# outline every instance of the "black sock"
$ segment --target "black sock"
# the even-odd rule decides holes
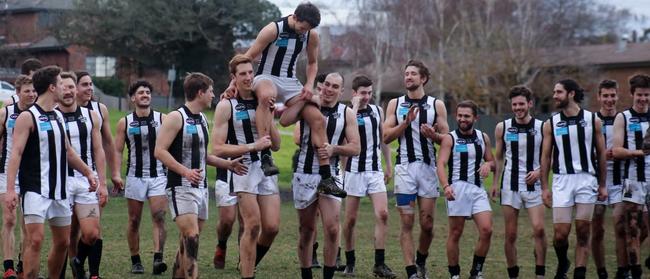
[[[511,278],[518,278],[519,276],[519,268],[518,266],[515,266],[507,268],[508,277]]]
[[[92,246],[89,245],[85,243],[80,239],[78,243],[77,249],[77,253],[76,257],[79,261],[81,265],[84,265],[86,259],[90,253]]]
[[[226,239],[224,240],[218,240],[218,242],[217,247],[223,250],[226,250],[227,248],[227,242],[228,240]]]
[[[617,268],[616,277],[617,278],[624,278],[629,270],[630,268],[627,266],[620,266]]]
[[[643,271],[641,267],[641,265],[631,265],[629,268],[630,271],[633,278],[641,278]]]
[[[412,275],[417,273],[417,269],[415,265],[408,265],[410,266],[406,266],[405,269],[407,274],[407,278],[410,278]]]
[[[426,264],[426,260],[428,256],[428,254],[423,254],[416,250],[416,265],[420,266],[424,266]]]
[[[4,260],[3,264],[4,268],[5,272],[6,271],[10,269],[14,270],[14,264],[13,260]]]
[[[131,259],[132,265],[135,265],[137,263],[141,263],[141,259],[139,254],[136,255],[132,256],[131,255]]]
[[[474,255],[473,260],[472,267],[469,274],[474,276],[479,274],[478,273],[482,271],[485,260],[485,257]]]
[[[574,274],[573,278],[576,279],[582,279],[586,278],[586,267],[582,266],[584,267],[576,267],[574,270]]]
[[[269,246],[265,246],[258,244],[257,243],[256,250],[256,256],[255,265],[256,267],[263,258],[270,248]]]
[[[536,265],[535,268],[535,275],[541,276],[545,276],[545,266],[543,265]]]
[[[606,279],[608,278],[608,274],[606,268],[604,267],[602,267],[597,269],[597,275],[599,279]]]
[[[324,266],[323,271],[323,278],[326,279],[331,279],[335,276],[334,275],[336,268],[333,266]]]
[[[253,279],[256,277],[252,276],[254,277],[242,277],[242,279]]]
[[[163,259],[163,253],[161,252],[155,252],[154,255],[154,261],[158,260],[162,261]]]
[[[309,268],[301,268],[301,278],[304,279],[313,279],[312,271],[311,268],[307,267]]]
[[[328,164],[324,165],[321,165],[319,168],[319,174],[321,175],[321,179],[326,179],[331,177],[332,176],[331,174],[330,165]]]
[[[355,265],[356,261],[355,254],[355,250],[350,250],[352,251],[347,251],[345,252],[346,260],[346,265]]]
[[[375,266],[385,265],[385,249],[375,249]]]
[[[101,259],[103,246],[103,242],[102,239],[97,239],[92,247],[92,248],[88,257],[89,272],[91,276],[99,276],[99,270]]]
[[[459,265],[454,265],[456,266],[448,266],[448,271],[452,277],[458,275],[460,275],[460,272],[461,270]]]
[[[567,258],[568,245],[554,245],[555,252],[558,259],[558,269],[567,269],[568,267],[568,256]]]

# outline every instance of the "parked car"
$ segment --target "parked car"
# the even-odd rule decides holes
[[[11,96],[15,94],[15,88],[11,83],[4,81],[0,81],[0,101],[5,100],[9,98],[11,98]]]

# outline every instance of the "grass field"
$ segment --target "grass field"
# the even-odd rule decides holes
[[[110,200],[103,213],[102,220],[104,247],[101,270],[102,278],[155,278],[150,274],[153,255],[151,236],[151,221],[145,208],[141,231],[141,255],[145,266],[146,274],[137,276],[129,274],[130,260],[126,237],[127,212],[125,198],[115,197]],[[297,215],[292,202],[284,201],[281,208],[281,226],[279,235],[266,257],[258,268],[257,278],[300,278],[296,248],[298,236]],[[202,278],[239,278],[236,268],[237,258],[236,236],[232,236],[229,242],[226,269],[217,271],[212,268],[212,258],[216,244],[216,224],[218,219],[216,206],[212,198],[209,219],[201,235],[199,254],[199,267]],[[374,257],[372,244],[373,222],[371,203],[365,198],[360,208],[357,229],[357,278],[371,278],[371,271]],[[444,200],[438,199],[435,220],[435,236],[427,263],[431,278],[448,278],[445,248],[447,225]],[[494,222],[494,230],[491,247],[484,270],[486,278],[506,278],[505,257],[503,251],[503,234],[504,222],[498,205],[493,202]],[[522,212],[520,217],[519,252],[518,258],[521,269],[520,278],[534,278],[534,270],[532,236],[526,213]],[[389,233],[386,250],[386,262],[401,278],[405,278],[399,242],[399,218],[396,210],[390,206]],[[283,136],[282,150],[273,156],[281,170],[280,182],[282,190],[288,190],[291,174],[291,157],[295,149],[290,136]],[[477,234],[473,224],[468,221],[461,245],[461,266],[463,278],[467,277],[470,266]],[[168,232],[167,243],[164,255],[166,261],[170,267],[178,245],[178,231],[168,216],[166,225]],[[552,230],[550,211],[547,211],[546,224],[549,247],[547,254],[547,277],[551,277],[555,274],[556,260],[551,244]],[[608,267],[611,277],[615,271],[614,238],[611,227],[611,220],[607,222],[606,246]],[[113,110],[111,114],[112,127],[126,113]],[[594,266],[590,259],[587,278],[596,278]],[[575,237],[572,233],[571,240],[570,257],[573,263],[573,249],[575,245]],[[214,167],[208,170],[210,185],[214,184]],[[44,274],[46,252],[42,256],[41,274]],[[42,250],[49,251],[49,233],[48,240]],[[321,278],[321,270],[314,270],[316,277]],[[322,249],[319,247],[319,259],[322,263]],[[394,204],[394,198],[390,198],[389,204]],[[212,112],[207,117],[212,120]],[[168,271],[163,277],[170,276]],[[490,177],[485,184],[489,185]]]

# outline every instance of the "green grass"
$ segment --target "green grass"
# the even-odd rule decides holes
[[[150,275],[153,255],[151,236],[151,222],[146,205],[141,228],[141,253],[147,274],[139,276],[129,275],[130,261],[126,238],[127,212],[125,199],[117,197],[110,200],[103,213],[102,219],[104,246],[101,270],[102,278],[157,278]],[[297,215],[292,202],[283,202],[281,208],[281,223],[280,232],[270,251],[258,269],[257,278],[299,278],[299,268],[296,250],[298,235]],[[211,200],[208,220],[201,234],[199,254],[199,267],[202,278],[240,278],[235,268],[237,261],[237,242],[235,236],[230,237],[226,269],[218,271],[212,268],[212,258],[216,242],[217,209],[213,200]],[[373,220],[371,204],[368,199],[362,199],[357,226],[357,278],[370,278],[373,261]],[[430,255],[427,263],[431,278],[447,278],[447,270],[445,243],[447,228],[447,222],[444,199],[438,199],[435,220],[435,237],[430,249]],[[498,205],[493,203],[494,229],[491,248],[486,262],[485,271],[486,278],[504,278],[506,273],[505,258],[503,251],[503,235],[504,222]],[[405,275],[399,243],[399,217],[394,205],[394,198],[389,199],[389,231],[386,248],[386,262],[402,279]],[[518,259],[521,270],[521,278],[533,278],[534,267],[533,256],[532,234],[526,213],[522,211],[520,218],[518,247],[519,251]],[[282,149],[274,155],[277,165],[281,168],[280,184],[282,189],[288,190],[291,176],[291,156],[296,148],[290,136],[282,136]],[[477,235],[471,220],[467,225],[461,244],[461,262],[462,274],[466,278],[470,266]],[[168,217],[166,225],[168,232],[167,243],[164,255],[166,263],[171,266],[174,254],[178,246],[178,230]],[[552,233],[551,212],[547,210],[546,221],[546,231],[549,247],[547,254],[547,277],[553,276],[556,265],[556,259],[551,245]],[[608,217],[606,228],[606,247],[608,268],[611,274],[615,272],[614,239],[611,222]],[[50,245],[48,232],[42,255],[41,273],[45,274],[45,257]],[[113,110],[110,115],[113,130],[117,120],[126,113]],[[590,258],[587,278],[595,278],[595,269]],[[571,244],[570,257],[573,261],[573,249],[575,245],[575,234],[570,237]],[[211,188],[214,182],[214,167],[208,170]],[[315,278],[321,278],[321,270],[314,270]],[[319,238],[322,245],[322,231],[319,226]],[[319,259],[322,263],[322,248],[319,248]],[[490,185],[492,178],[487,178],[484,185]],[[211,120],[212,112],[206,116]],[[164,277],[170,277],[169,271]],[[286,132],[292,128],[284,128]],[[416,229],[415,240],[418,234]]]

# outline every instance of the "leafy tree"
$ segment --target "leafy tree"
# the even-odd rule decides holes
[[[75,0],[75,8],[63,16],[59,26],[53,30],[58,37],[67,42],[81,45],[89,48],[95,53],[119,58],[120,72],[137,73],[144,67],[152,67],[164,70],[175,64],[180,77],[186,72],[197,71],[205,73],[215,79],[215,88],[222,86],[228,81],[222,77],[228,75],[227,62],[234,52],[233,45],[237,40],[252,40],[260,28],[281,15],[276,6],[265,0]]]

